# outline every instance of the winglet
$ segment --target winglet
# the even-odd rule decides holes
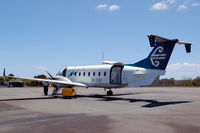
[[[186,52],[189,53],[191,52],[191,47],[192,43],[184,42],[180,42],[180,41],[176,43],[180,44],[184,44],[185,46]]]

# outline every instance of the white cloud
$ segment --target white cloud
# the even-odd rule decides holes
[[[200,71],[200,64],[193,64],[185,62],[186,63],[180,63],[172,64],[167,67],[168,70],[177,70],[181,68],[188,67],[195,68],[199,68]]]
[[[154,10],[164,10],[168,9],[168,5],[166,1],[163,1],[156,3],[153,5],[152,5],[151,9]]]
[[[197,3],[192,3],[191,6],[193,7],[200,6],[200,3],[195,2]]]
[[[107,4],[101,4],[97,5],[96,9],[106,9],[107,8]]]
[[[101,4],[97,5],[98,6],[94,9],[100,10],[105,9],[103,10],[111,11],[115,11],[120,10],[120,6],[118,5],[112,5],[108,6],[107,4]]]
[[[49,69],[45,66],[38,66],[37,69],[42,70],[46,70]]]
[[[109,6],[108,10],[111,11],[121,10],[119,9],[121,8],[117,5],[113,5]]]
[[[181,11],[187,9],[187,5],[186,4],[182,4],[178,6],[178,10]]]
[[[151,10],[165,10],[169,9],[173,7],[174,9],[174,7],[177,8],[178,11],[182,11],[187,9],[187,8],[200,6],[200,2],[193,2],[193,4],[191,0],[178,1],[176,0],[160,0],[160,1],[152,5]],[[178,6],[177,3],[180,3]]]
[[[200,76],[200,64],[190,63],[184,62],[186,63],[179,63],[168,65],[166,71],[166,76],[164,77],[170,78],[174,77],[176,79],[182,79],[186,77],[189,77],[194,78],[198,76]]]
[[[168,0],[167,2],[171,4],[173,4],[177,1],[175,0]]]

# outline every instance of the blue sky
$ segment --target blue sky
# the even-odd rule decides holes
[[[193,78],[200,74],[200,19],[199,15],[200,11],[200,0],[142,0],[138,1],[134,0],[16,0],[0,0],[0,62],[1,60],[0,71],[5,67],[9,73],[13,73],[18,76],[33,76],[43,73],[46,68],[50,73],[55,74],[61,69],[66,66],[79,65],[96,65],[101,64],[102,52],[104,52],[105,60],[120,61],[127,63],[133,63],[146,57],[151,50],[146,34],[154,34],[169,38],[180,38],[184,41],[188,41],[193,43],[191,55],[186,53],[184,47],[177,45],[174,50],[167,69],[166,78],[174,77],[178,79],[189,77]]]

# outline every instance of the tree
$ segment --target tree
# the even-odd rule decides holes
[[[178,86],[193,86],[193,80],[191,79],[185,79],[183,80],[177,81],[176,84]]]
[[[10,74],[7,76],[11,76],[14,77],[14,74]]]
[[[162,79],[159,81],[159,85],[164,86],[174,86],[175,84],[175,82],[174,78],[167,79],[166,77],[166,79]]]
[[[200,86],[200,77],[197,77],[193,80],[192,84],[195,86]]]
[[[4,82],[3,78],[0,78],[0,84],[1,86],[5,83]]]
[[[35,81],[25,80],[24,81],[26,86],[42,86],[42,82]],[[47,79],[46,75],[42,74],[40,75],[34,76],[34,78]]]

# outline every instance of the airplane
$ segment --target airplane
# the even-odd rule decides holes
[[[108,96],[114,95],[112,89],[115,88],[133,87],[140,86],[144,86],[151,85],[157,77],[165,74],[167,65],[173,50],[176,44],[184,44],[187,53],[191,53],[191,47],[192,43],[182,42],[178,39],[169,39],[155,35],[150,34],[152,35],[148,35],[149,42],[151,47],[154,47],[150,53],[146,58],[135,63],[129,64],[125,64],[121,62],[107,61],[102,61],[103,65],[81,66],[75,66],[67,67],[60,71],[54,76],[47,72],[50,77],[50,79],[29,78],[25,77],[18,77],[6,76],[4,68],[3,77],[5,77],[37,81],[38,81],[43,83],[44,91],[44,95],[48,95],[48,89],[50,84],[52,84],[54,88],[52,95],[56,95],[61,90],[64,88],[85,87],[85,88],[92,87],[99,87],[109,91],[106,92]]]

